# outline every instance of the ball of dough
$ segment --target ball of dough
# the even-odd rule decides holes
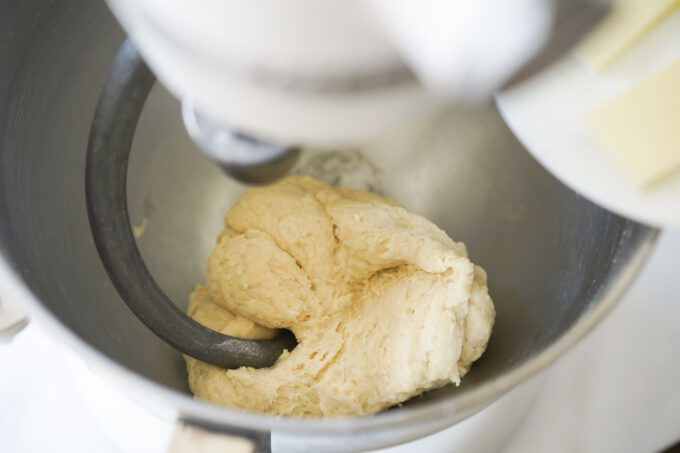
[[[250,189],[226,215],[224,230],[208,260],[206,286],[199,286],[190,298],[189,315],[206,326],[229,335],[257,339],[272,338],[280,327],[292,330],[300,344],[292,351],[284,353],[272,368],[225,370],[186,356],[190,387],[196,397],[229,406],[274,414],[310,417],[372,414],[406,400],[425,391],[451,383],[457,383],[486,348],[495,314],[486,283],[486,273],[468,259],[464,244],[456,243],[432,223],[372,193],[332,187],[310,177],[292,176],[268,187]]]

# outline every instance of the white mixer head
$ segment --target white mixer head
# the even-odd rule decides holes
[[[247,0],[109,0],[110,5],[158,79],[183,102],[186,123],[196,123],[195,117],[208,118],[210,123],[288,149],[293,145],[337,146],[362,144],[408,122],[420,118],[447,100],[485,101],[550,42],[560,8],[568,4],[570,12],[591,4],[594,0],[425,0],[420,2],[381,0],[286,0]],[[213,157],[219,146],[194,126],[187,124],[196,142]]]

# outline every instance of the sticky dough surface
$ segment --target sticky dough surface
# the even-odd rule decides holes
[[[290,328],[300,343],[291,353],[285,352],[273,368],[226,370],[186,357],[191,390],[199,398],[230,406],[282,415],[307,416],[344,416],[376,413],[425,391],[451,383],[457,383],[486,348],[495,314],[487,289],[485,271],[469,261],[464,244],[455,242],[428,220],[409,212],[386,199],[370,193],[332,187],[310,177],[293,176],[268,187],[250,189],[225,216],[225,226],[208,261],[206,285],[197,287],[190,299],[189,314],[200,323],[228,335],[259,339],[275,337],[277,328]]]

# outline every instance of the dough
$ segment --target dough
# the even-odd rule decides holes
[[[224,370],[186,356],[191,391],[199,398],[229,406],[281,415],[310,416],[344,416],[374,413],[404,401],[427,390],[453,383],[457,384],[486,347],[496,315],[487,288],[485,271],[469,261],[464,244],[455,242],[428,220],[409,212],[389,200],[367,192],[332,187],[310,177],[295,175],[268,187],[250,189],[225,216],[225,228],[208,260],[206,286],[198,286],[190,298],[189,315],[208,327],[233,336],[261,339],[275,337],[278,328],[291,329],[300,344],[290,352],[285,352],[272,368]]]

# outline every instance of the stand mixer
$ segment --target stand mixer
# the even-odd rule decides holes
[[[484,103],[498,88],[530,76],[570,47],[607,13],[606,5],[588,0],[550,2],[539,0],[456,2],[429,1],[417,6],[409,2],[347,2],[296,0],[284,4],[270,0],[244,3],[209,0],[178,2],[111,0],[109,4],[159,78],[182,102],[182,115],[186,128],[199,148],[233,178],[250,183],[269,183],[290,171],[302,145],[335,146],[363,144],[430,113],[447,100]],[[289,331],[272,340],[260,341],[233,338],[213,331],[188,318],[169,299],[151,277],[137,248],[127,214],[126,178],[127,164],[136,124],[155,78],[130,42],[125,44],[117,56],[99,101],[90,136],[86,177],[88,209],[94,240],[111,280],[132,311],[157,335],[186,354],[224,368],[272,366],[282,351],[296,346]],[[480,32],[502,26],[507,32],[495,31],[491,40]]]
[[[577,30],[566,25],[541,28],[545,50],[518,60],[485,88],[454,82],[484,78],[447,77],[424,62],[452,62],[440,54],[417,51],[423,48],[391,34],[390,29],[409,30],[408,19],[420,24],[450,22],[423,2],[410,6],[394,3],[394,12],[403,11],[398,17],[366,12],[363,19],[341,20],[337,9],[368,8],[369,3],[318,2],[316,27],[297,42],[321,44],[332,17],[342,24],[366,25],[350,32],[361,42],[345,52],[316,52],[317,65],[306,66],[280,51],[265,53],[261,40],[286,24],[292,33],[302,24],[284,15],[283,6],[248,22],[243,12],[254,2],[231,3],[230,17],[213,18],[241,39],[232,43],[234,77],[223,66],[188,64],[203,53],[199,45],[184,53],[160,24],[178,32],[177,24],[142,22],[185,3],[170,2],[141,17],[143,2],[110,2],[133,43],[120,48],[125,36],[104,3],[89,0],[15,1],[0,15],[0,297],[3,303],[16,301],[34,320],[84,358],[88,367],[165,421],[199,425],[210,430],[249,437],[259,443],[272,431],[295,451],[359,451],[402,443],[448,427],[496,401],[502,395],[558,358],[604,318],[643,265],[658,232],[594,205],[567,188],[538,164],[515,137],[493,105],[482,103],[491,86],[503,86],[533,72],[559,54],[561,30]],[[170,322],[167,327],[183,324],[187,295],[204,276],[203,268],[226,209],[248,188],[225,175],[196,149],[184,128],[183,109],[176,99],[184,100],[185,119],[195,117],[200,130],[216,130],[229,138],[276,145],[285,154],[299,148],[300,162],[319,162],[310,144],[351,156],[357,145],[369,176],[376,167],[378,190],[465,242],[480,264],[494,277],[491,290],[497,304],[496,326],[485,354],[459,387],[447,386],[370,417],[327,420],[284,418],[220,407],[192,398],[187,387],[186,369],[179,350],[163,341],[125,306],[132,290],[166,297],[145,299],[146,309],[165,314],[139,313],[146,324]],[[327,66],[331,76],[326,95],[303,90],[301,83],[274,83],[273,69],[255,78],[236,77],[253,60],[270,68],[298,70],[292,80],[318,80],[319,71]],[[360,92],[341,91],[348,86],[343,69],[389,67],[390,88],[381,90],[382,82],[360,84]],[[230,338],[205,338],[190,327],[181,331],[199,353]],[[557,9],[536,9],[546,18],[580,4],[574,11],[590,11],[589,2],[556,2]],[[496,49],[484,40],[462,39],[471,57]],[[130,260],[119,276],[120,263],[104,263],[108,252],[127,253]],[[246,359],[230,349],[212,349],[235,365]],[[429,119],[428,113],[443,104],[455,104]],[[417,133],[407,132],[420,117],[424,123]],[[500,17],[515,17],[498,1]],[[193,78],[199,68],[216,77]],[[474,71],[462,62],[447,68]],[[258,350],[248,358],[266,364]],[[346,62],[356,53],[362,57],[354,66]],[[146,233],[131,234],[130,222]],[[297,2],[286,2],[292,16]],[[280,342],[269,350],[274,353],[284,347]],[[88,194],[83,190],[83,176],[88,180]]]

